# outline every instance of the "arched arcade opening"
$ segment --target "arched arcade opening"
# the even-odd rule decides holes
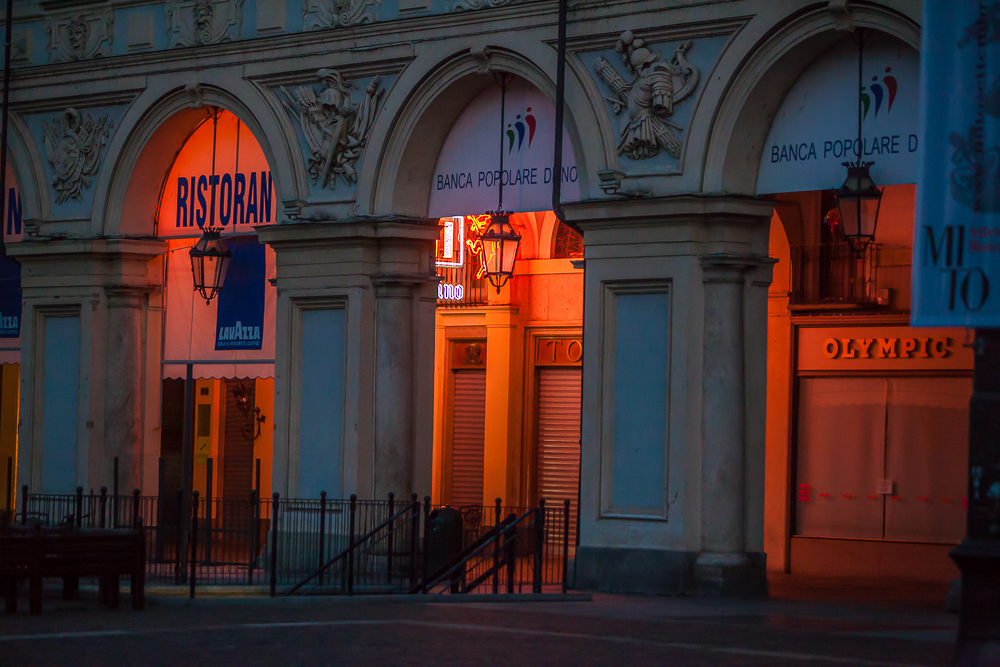
[[[155,223],[156,237],[167,241],[168,249],[162,259],[162,318],[159,344],[160,418],[157,484],[162,494],[188,485],[205,497],[249,499],[251,491],[270,496],[273,437],[275,271],[273,250],[258,241],[255,227],[277,223],[277,209],[272,172],[259,143],[239,117],[225,110],[209,108],[177,153],[162,186]],[[194,289],[190,250],[208,228],[218,229],[230,256],[223,289],[209,302]],[[192,460],[184,464],[185,381],[192,378],[193,443]],[[185,485],[184,472],[190,470],[191,478]]]
[[[947,554],[963,537],[972,358],[962,329],[910,328],[909,322],[918,130],[919,53],[898,37],[868,29],[865,38],[861,92],[862,138],[858,141],[858,46],[855,38],[842,37],[812,61],[789,89],[770,126],[756,173],[756,194],[774,199],[775,213],[771,228],[770,255],[778,259],[769,298],[765,540],[769,567],[794,574],[945,583],[959,573]],[[835,192],[846,178],[845,161],[872,161],[871,175],[882,191],[875,237],[870,244],[848,243]]]
[[[583,278],[582,273],[582,237],[558,220],[552,209],[554,117],[552,100],[526,79],[508,74],[474,96],[457,117],[440,146],[430,186],[427,216],[439,224],[439,237],[435,245],[435,262],[438,279],[435,324],[435,370],[433,495],[435,502],[459,507],[465,517],[468,537],[489,526],[488,511],[498,497],[509,507],[533,506],[543,498],[551,506],[571,501],[574,533],[579,480]],[[491,221],[490,211],[508,211],[510,224],[520,236],[513,277],[498,289],[486,277],[489,248],[481,239]],[[562,180],[564,201],[579,200],[579,172],[568,133],[564,131]]]

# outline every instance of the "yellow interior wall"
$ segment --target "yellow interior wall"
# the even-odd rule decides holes
[[[211,406],[210,436],[206,438],[195,436],[194,449],[195,454],[193,487],[203,499],[207,491],[207,477],[208,469],[207,462],[198,455],[207,454],[206,458],[211,458],[213,463],[212,488],[213,497],[219,497],[219,472],[221,465],[219,450],[221,428],[222,389],[224,385],[222,380],[211,378],[195,380],[195,412],[193,417],[197,426],[198,405],[207,405]],[[202,388],[207,388],[209,393],[206,397],[202,395]],[[202,449],[202,445],[208,445],[207,450]]]
[[[0,497],[0,511],[6,511],[7,499],[9,496],[11,510],[15,508],[17,483],[17,446],[19,411],[19,382],[20,364],[6,364],[0,367],[0,486],[4,491],[4,495]],[[11,462],[11,486],[7,488],[7,475],[8,457]]]
[[[436,313],[435,349],[433,479],[432,499],[436,503],[443,502],[443,457],[450,434],[445,412],[450,407],[447,398],[451,370],[450,347],[452,340],[469,337],[469,327],[483,327],[487,341],[487,395],[484,461],[484,504],[492,505],[496,497],[501,497],[506,504],[516,505],[528,502],[526,489],[522,483],[528,459],[523,450],[530,444],[534,434],[525,431],[525,415],[531,413],[531,406],[526,405],[525,377],[532,367],[529,351],[525,350],[527,331],[535,327],[565,327],[578,332],[582,324],[583,272],[573,267],[570,259],[526,259],[519,257],[513,278],[497,293],[494,287],[488,290],[489,302],[487,306],[463,308],[439,308]]]

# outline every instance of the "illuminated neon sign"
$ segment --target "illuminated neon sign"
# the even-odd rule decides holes
[[[465,224],[462,216],[440,218],[441,234],[436,244],[436,266],[460,267],[464,265],[464,230]]]
[[[490,224],[491,217],[488,213],[481,215],[470,215],[465,217],[469,224],[468,238],[466,241],[471,257],[477,260],[478,267],[475,276],[476,279],[481,279],[486,273],[486,263],[485,248],[481,238]]]
[[[465,289],[463,285],[459,284],[439,283],[437,289],[437,297],[439,300],[460,301],[465,297]]]

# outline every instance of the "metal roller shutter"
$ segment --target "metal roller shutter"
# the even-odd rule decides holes
[[[486,372],[482,370],[456,370],[455,375],[452,449],[451,504],[458,505],[483,505],[483,488],[485,433]]]
[[[580,429],[581,369],[577,367],[552,367],[539,369],[538,410],[538,498],[544,498],[549,505],[562,502],[567,499],[571,500],[570,545],[575,544],[576,516],[580,463]]]

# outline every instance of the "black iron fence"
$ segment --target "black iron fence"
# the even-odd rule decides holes
[[[436,507],[413,496],[404,502],[390,495],[386,500],[328,499],[324,492],[318,499],[258,498],[253,491],[247,499],[202,498],[194,491],[186,513],[181,491],[173,497],[110,494],[103,488],[100,493],[34,494],[23,486],[17,511],[8,516],[17,523],[84,528],[115,528],[141,525],[147,534],[146,581],[150,584],[187,585],[193,596],[198,586],[256,586],[269,588],[272,595],[295,586],[301,593],[348,594],[426,591],[427,572],[428,516]],[[541,585],[548,590],[565,590],[567,560],[570,555],[568,502],[547,505],[542,500],[537,508],[494,506],[462,506],[462,549],[487,542],[513,556],[497,576],[503,592],[529,592]],[[488,542],[491,532],[510,515],[521,516],[527,512],[533,516],[501,535],[500,542]],[[491,565],[486,555],[465,567],[471,582]],[[484,588],[478,585],[464,592],[491,592],[493,579]]]

